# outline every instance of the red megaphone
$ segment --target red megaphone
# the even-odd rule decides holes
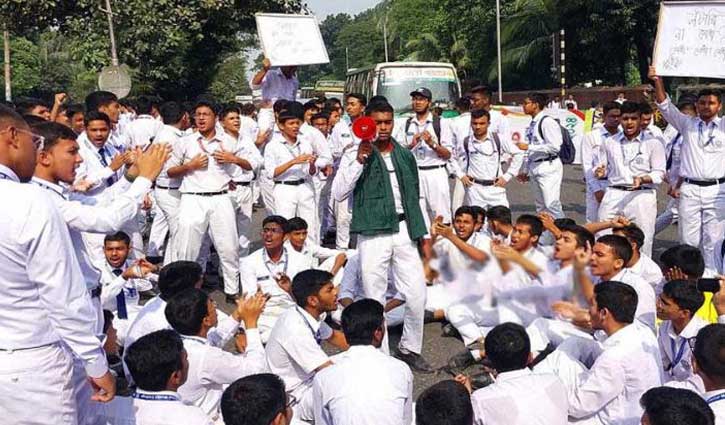
[[[352,128],[353,134],[357,137],[363,141],[370,141],[375,138],[377,131],[375,122],[372,118],[368,117],[361,117],[354,121]]]

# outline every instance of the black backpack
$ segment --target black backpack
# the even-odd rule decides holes
[[[440,117],[434,115],[433,117],[433,121],[432,121],[434,132],[437,138],[438,143],[441,143],[441,124]],[[405,127],[405,132],[407,136],[407,134],[412,121],[413,117],[409,117],[406,122]]]
[[[563,164],[572,164],[575,159],[576,151],[570,134],[568,130],[560,124],[559,120],[549,116],[544,116],[539,123],[539,135],[542,140],[545,140],[541,126],[545,118],[551,118],[555,120],[560,128],[561,133],[562,137],[562,144],[559,152],[559,156]]]

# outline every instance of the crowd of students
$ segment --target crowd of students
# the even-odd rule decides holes
[[[532,120],[523,140],[514,139],[505,116],[491,108],[491,91],[480,85],[457,102],[458,117],[444,119],[432,113],[432,92],[423,86],[410,93],[413,116],[399,119],[384,97],[347,93],[344,108],[336,98],[296,102],[295,67],[272,68],[267,60],[249,84],[262,90],[262,105],[218,105],[206,98],[189,105],[142,96],[129,103],[108,92],[89,93],[83,106],[67,105],[61,93],[51,107],[36,99],[0,107],[0,192],[6,200],[0,208],[0,377],[0,414],[8,424],[123,424],[499,424],[725,424],[725,324],[725,308],[722,241],[725,228],[725,151],[720,94],[709,90],[674,107],[653,68],[657,106],[669,124],[664,132],[651,123],[652,106],[625,101],[604,103],[603,118],[582,141],[587,223],[567,219],[560,200],[564,166],[572,153],[561,125],[546,113],[547,97],[533,92],[522,103]],[[466,347],[437,368],[421,356],[425,323],[441,322],[442,335],[460,339]],[[513,216],[505,191],[514,177],[532,189],[537,213]],[[677,220],[680,242],[652,259],[654,234]],[[413,373],[450,372],[455,378],[430,386],[413,401]],[[668,182],[668,209],[657,218],[657,185]],[[261,247],[253,251],[253,213],[262,213]],[[375,138],[362,140],[354,123],[375,126]],[[391,348],[387,328],[402,326],[400,344]],[[209,294],[222,288],[225,314]],[[218,273],[219,287],[207,276]]]

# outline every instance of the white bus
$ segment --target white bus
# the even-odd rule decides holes
[[[348,70],[345,86],[345,93],[363,93],[369,100],[372,96],[379,95],[385,96],[395,109],[397,115],[408,115],[412,113],[410,93],[416,89],[422,87],[428,88],[433,94],[433,104],[444,108],[444,116],[456,115],[452,111],[454,102],[460,97],[460,84],[455,67],[451,63],[428,62],[386,62],[367,67]]]

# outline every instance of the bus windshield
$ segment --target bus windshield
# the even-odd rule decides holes
[[[406,113],[412,111],[410,93],[419,87],[425,87],[432,91],[433,103],[445,103],[452,106],[453,102],[459,97],[459,90],[454,70],[447,67],[402,67],[385,67],[379,71],[376,94],[386,97],[397,113]]]

